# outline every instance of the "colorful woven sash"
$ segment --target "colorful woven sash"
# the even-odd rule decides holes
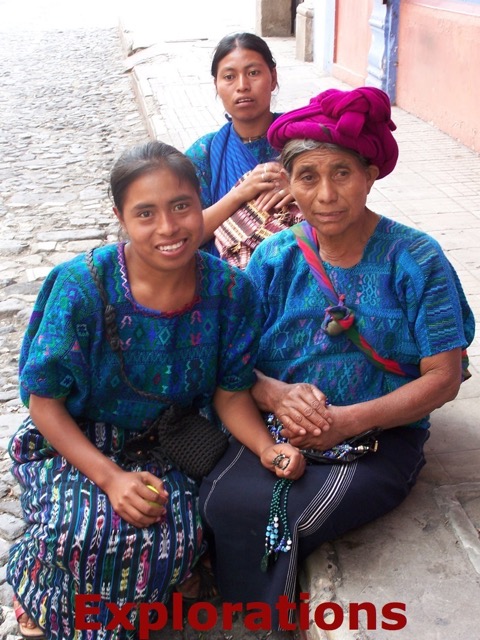
[[[324,268],[319,252],[319,245],[315,229],[305,221],[292,227],[291,230],[295,236],[298,244],[321,290],[333,305],[325,310],[325,319],[322,326],[326,333],[333,336],[344,332],[357,348],[363,352],[370,362],[381,370],[407,377],[416,378],[420,377],[420,371],[418,366],[406,363],[399,363],[391,359],[382,357],[359,333],[354,323],[354,313],[344,305],[345,296],[337,294]],[[468,370],[468,357],[465,349],[462,353],[462,379],[466,381],[471,375]]]

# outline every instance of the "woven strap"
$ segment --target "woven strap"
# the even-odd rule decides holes
[[[297,243],[322,291],[334,306],[330,309],[345,309],[345,296],[337,294],[325,270],[319,253],[317,236],[314,228],[305,221],[291,228],[296,238]],[[418,378],[420,374],[418,366],[405,363],[399,363],[391,359],[382,357],[359,333],[354,323],[353,314],[348,314],[342,319],[337,321],[342,327],[346,336],[351,340],[358,349],[362,351],[373,365],[384,371],[414,378]]]
[[[120,372],[122,379],[128,387],[141,396],[148,399],[162,402],[163,403],[171,404],[171,402],[167,397],[142,390],[131,383],[126,374],[125,369],[125,363],[121,346],[121,341],[118,333],[118,329],[115,316],[115,309],[109,302],[102,280],[94,264],[93,258],[94,248],[86,253],[86,262],[92,277],[98,290],[104,306],[104,315],[106,336],[112,350],[118,356],[120,367]]]

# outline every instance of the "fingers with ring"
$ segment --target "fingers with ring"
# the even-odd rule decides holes
[[[284,471],[286,470],[290,463],[290,458],[284,454],[282,453],[280,454],[279,454],[274,458],[272,462],[273,466],[277,467]]]

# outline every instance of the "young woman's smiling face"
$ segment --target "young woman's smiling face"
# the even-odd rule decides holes
[[[130,241],[129,254],[131,258],[156,271],[171,271],[180,270],[189,265],[203,238],[203,217],[201,204],[194,186],[187,181],[181,181],[169,168],[156,168],[140,176],[131,183],[125,193],[122,210],[114,209],[117,216]]]
[[[271,70],[260,53],[249,49],[237,48],[227,55],[220,61],[215,81],[216,89],[227,113],[231,115],[234,120],[255,120],[270,111],[271,94],[277,85],[277,77],[276,70]]]

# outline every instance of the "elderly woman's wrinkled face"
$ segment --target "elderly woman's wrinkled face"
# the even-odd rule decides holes
[[[367,196],[378,174],[378,168],[372,165],[365,168],[357,158],[347,151],[337,151],[322,149],[314,149],[300,154],[293,162],[290,177],[290,189],[306,220],[314,227],[320,235],[331,236],[341,236],[361,227],[365,212]]]

